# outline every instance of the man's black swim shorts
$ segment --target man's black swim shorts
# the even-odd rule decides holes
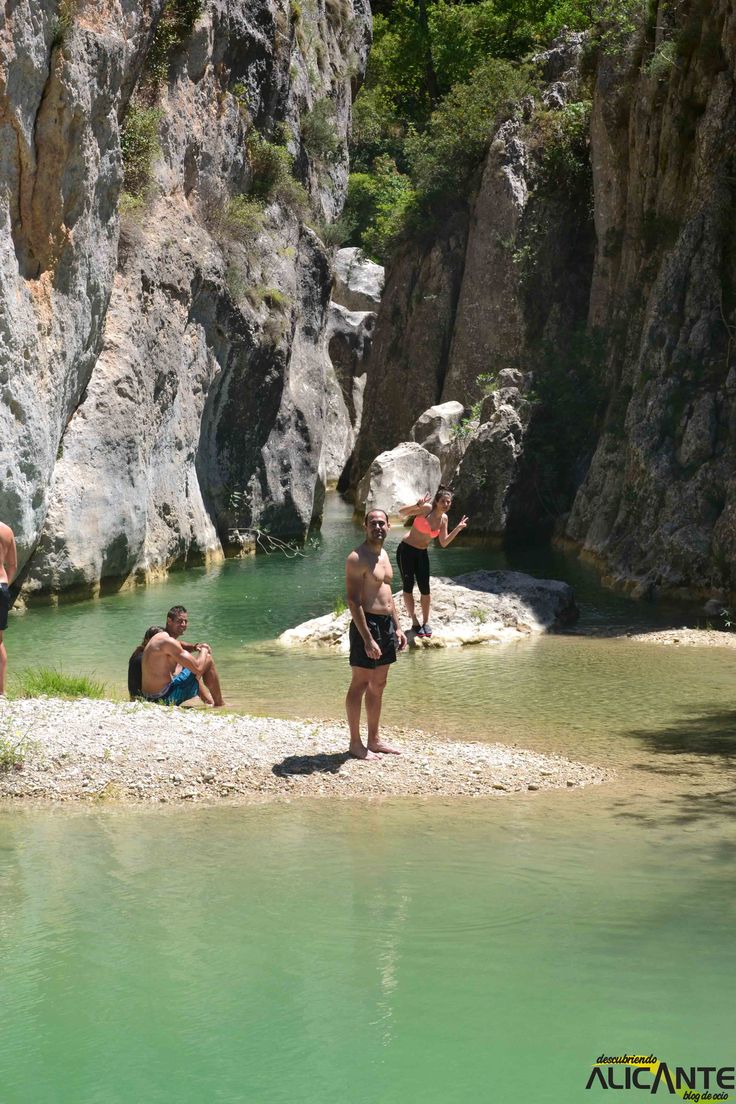
[[[369,658],[366,654],[363,638],[352,620],[349,628],[350,651],[349,662],[351,667],[358,667],[371,669],[395,662],[397,657],[397,639],[392,617],[388,615],[365,613],[366,621],[371,635],[381,649],[381,658],[376,660]]]
[[[9,591],[9,587],[7,583],[0,583],[0,631],[5,630],[8,624],[8,615],[11,605],[11,601]]]

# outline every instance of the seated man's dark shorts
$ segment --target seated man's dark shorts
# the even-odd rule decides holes
[[[366,613],[366,621],[371,635],[381,649],[381,658],[376,660],[369,658],[366,654],[363,638],[352,620],[349,630],[350,652],[349,659],[350,666],[371,669],[390,664],[396,661],[397,655],[397,641],[392,616]]]
[[[11,605],[9,587],[7,583],[2,583],[0,586],[0,631],[6,630],[8,623],[8,615]]]

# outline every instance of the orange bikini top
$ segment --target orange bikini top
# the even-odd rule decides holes
[[[440,529],[432,530],[426,516],[422,515],[419,515],[414,518],[413,527],[417,529],[417,531],[425,535],[435,538],[439,535]]]

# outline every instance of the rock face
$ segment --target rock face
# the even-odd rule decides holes
[[[327,361],[327,404],[323,451],[324,475],[327,484],[337,483],[352,452],[361,424],[364,392],[368,369],[368,362],[376,316],[373,311],[351,311],[333,301],[329,305],[329,310],[325,338]]]
[[[373,462],[356,490],[356,512],[362,516],[371,509],[378,508],[385,510],[390,517],[397,517],[401,507],[413,504],[427,493],[434,494],[440,481],[440,463],[436,456],[414,442],[403,442],[394,449],[380,454]]]
[[[373,455],[403,439],[411,425],[427,407],[455,402],[472,411],[452,452],[443,457],[442,478],[457,490],[457,507],[470,516],[470,532],[504,532],[511,517],[520,512],[513,502],[516,482],[520,482],[521,513],[539,526],[550,524],[535,513],[539,496],[527,487],[536,482],[536,471],[525,478],[523,440],[533,414],[528,397],[532,376],[545,373],[544,349],[564,345],[563,335],[586,321],[593,256],[589,167],[586,150],[577,180],[557,171],[554,158],[558,136],[575,118],[581,94],[576,65],[582,46],[581,35],[572,35],[556,46],[549,76],[555,95],[525,100],[515,117],[501,124],[491,143],[469,213],[457,212],[433,241],[404,246],[387,273],[387,289],[378,316],[362,426],[350,471],[354,483]]]
[[[295,23],[294,6],[270,0],[205,0],[200,17],[151,73],[159,28],[175,8],[169,0],[138,6],[111,0],[103,14],[84,0],[59,15],[57,0],[20,0],[0,18],[0,147],[5,188],[0,195],[0,382],[0,516],[16,530],[27,592],[52,593],[74,586],[87,593],[165,571],[171,563],[220,556],[231,523],[264,527],[282,535],[303,536],[319,514],[330,461],[324,435],[335,378],[323,345],[331,279],[330,257],[307,225],[306,204],[328,219],[340,212],[347,180],[345,144],[352,94],[350,74],[363,69],[370,37],[370,15],[365,0],[318,7],[309,37]],[[274,149],[284,140],[304,191],[293,180],[268,194],[260,214],[238,224],[233,200],[259,189],[259,169],[251,151],[257,134]],[[120,135],[127,135],[129,156],[148,126],[150,178],[118,212],[125,181]],[[303,136],[303,119],[328,104],[342,147],[327,163]]]
[[[471,515],[470,527],[515,537],[564,537],[600,566],[606,581],[641,595],[736,595],[736,295],[734,165],[731,153],[736,147],[736,12],[727,0],[656,3],[617,56],[612,48],[586,54],[587,77],[580,79],[570,68],[582,51],[579,35],[560,43],[541,58],[549,85],[535,103],[525,102],[494,136],[469,214],[469,231],[452,240],[446,228],[433,241],[405,246],[387,273],[387,292],[377,319],[373,361],[352,477],[354,481],[372,456],[406,437],[408,422],[434,403],[453,399],[472,409],[467,448],[455,477],[458,507]],[[523,382],[511,383],[508,371],[521,371]]]
[[[363,255],[362,251],[355,247],[347,247],[337,251],[335,259],[335,286],[332,294],[335,301],[353,311],[375,311],[381,300],[384,284],[384,268]]]
[[[733,338],[736,326],[733,161],[736,144],[736,14],[731,3],[697,4],[691,1],[670,11],[660,4],[656,32],[649,31],[618,64],[604,56],[599,59],[592,130],[597,248],[590,307],[591,321],[608,335],[605,370],[611,398],[595,454],[564,531],[606,570],[607,578],[640,594],[734,592],[736,552],[736,362]]]
[[[433,636],[428,639],[409,634],[409,645],[415,647],[453,647],[470,644],[485,644],[509,642],[546,631],[558,624],[569,624],[578,617],[573,590],[568,584],[552,580],[539,580],[523,573],[479,571],[452,578],[431,578]],[[279,641],[286,646],[307,645],[331,647],[347,654],[349,650],[348,631],[350,620],[349,610],[338,615],[329,614],[306,622],[281,634]],[[400,592],[396,592],[395,600],[400,603]]]

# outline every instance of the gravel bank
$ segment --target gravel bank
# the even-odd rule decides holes
[[[0,702],[0,740],[25,743],[23,767],[0,773],[0,799],[73,800],[138,802],[169,801],[267,801],[319,796],[341,797],[501,795],[505,793],[575,787],[601,782],[611,775],[600,768],[501,745],[441,742],[415,731],[387,730],[385,734],[402,748],[403,754],[360,763],[345,754],[347,735],[345,725],[261,718],[188,709],[175,710],[149,704],[39,698]]]
[[[640,642],[670,645],[707,647],[717,647],[736,648],[736,633],[715,630],[683,628],[632,634],[628,638]]]

